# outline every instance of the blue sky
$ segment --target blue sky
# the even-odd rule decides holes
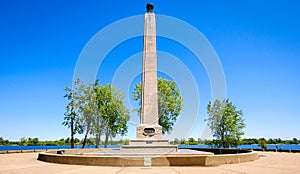
[[[42,139],[56,139],[69,136],[69,130],[61,125],[66,102],[63,96],[65,86],[71,86],[73,75],[77,60],[86,43],[98,32],[105,27],[116,21],[127,17],[144,14],[147,1],[139,0],[124,2],[126,1],[88,1],[18,1],[13,0],[0,2],[0,62],[0,77],[1,81],[0,90],[0,137],[16,141],[22,137],[38,137]],[[231,1],[183,1],[175,0],[171,1],[152,1],[155,6],[154,10],[156,14],[166,15],[177,18],[190,24],[199,30],[209,41],[217,53],[222,64],[227,84],[227,96],[238,108],[243,110],[246,124],[245,137],[258,137],[290,139],[294,137],[300,138],[300,104],[299,100],[300,96],[300,34],[299,10],[300,5],[299,1]],[[211,98],[210,82],[203,66],[188,49],[176,42],[165,38],[157,38],[157,49],[177,56],[188,68],[193,73],[201,97],[198,118],[187,136],[200,137],[204,124],[204,119],[206,115],[206,104]],[[100,68],[97,76],[103,84],[111,82],[115,71],[126,59],[142,50],[142,37],[137,37],[124,42],[116,47],[108,54]],[[134,137],[134,128],[131,126],[128,138]],[[137,76],[132,82],[131,86],[141,79]],[[132,27],[128,26],[124,31],[130,31]],[[184,101],[185,106],[190,101]]]

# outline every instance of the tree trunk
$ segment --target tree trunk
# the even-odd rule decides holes
[[[109,137],[109,133],[108,129],[105,133],[105,141],[104,148],[107,148],[108,141]]]
[[[224,132],[222,130],[221,135],[221,144],[224,149],[226,145],[224,140],[225,138]]]
[[[96,126],[97,124],[98,128],[97,126],[96,139],[96,141],[95,139],[96,143],[96,147],[94,148],[99,148],[99,144],[102,131],[101,132],[102,126],[102,124],[100,127],[100,119],[98,115],[97,120]]]
[[[225,140],[225,120],[224,115],[222,115],[222,119],[221,122],[222,120],[221,125],[222,123],[221,128],[221,143],[224,149],[226,145]]]
[[[71,120],[71,127],[70,125],[71,129],[71,140],[70,141],[71,145],[71,149],[75,148],[74,147],[74,117],[72,117]]]
[[[222,139],[222,145],[224,149],[226,147],[223,137]]]
[[[98,133],[96,135],[96,147],[94,148],[99,148],[100,139],[101,135],[102,134]]]
[[[87,127],[87,128],[84,139],[82,146],[82,150],[85,146],[87,137],[89,132],[90,126],[89,124]]]

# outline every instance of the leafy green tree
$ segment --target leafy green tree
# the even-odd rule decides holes
[[[91,144],[87,138],[90,133],[96,136],[95,141],[96,147],[100,146],[99,145],[101,134],[105,134],[106,141],[105,142],[105,146],[107,146],[109,136],[110,137],[114,137],[118,134],[123,135],[127,132],[127,122],[129,119],[129,113],[127,109],[123,103],[123,94],[116,88],[109,84],[104,86],[100,86],[97,79],[94,83],[88,84],[84,84],[77,80],[74,84],[74,88],[72,92],[71,100],[73,101],[74,110],[78,112],[78,120],[81,129],[81,133],[84,133],[84,138],[82,142],[82,148],[85,148],[86,143]]]
[[[95,90],[96,92],[96,101],[98,107],[100,111],[101,117],[99,120],[102,120],[100,126],[98,120],[97,122],[97,127],[100,132],[96,132],[96,140],[99,141],[101,137],[97,138],[97,135],[101,135],[101,133],[105,133],[105,141],[104,146],[107,147],[109,137],[115,137],[117,134],[122,135],[126,134],[128,129],[127,124],[128,119],[129,121],[129,112],[123,103],[124,96],[121,91],[120,91],[114,87],[110,84],[103,86],[97,86]],[[96,147],[99,142],[97,143],[96,141]]]
[[[242,144],[257,144],[258,142],[258,140],[254,138],[246,138],[242,139],[241,145]]]
[[[0,145],[4,145],[4,141],[3,137],[0,137]]]
[[[65,144],[69,144],[70,142],[70,138],[68,138],[70,137],[66,138],[64,142]],[[73,145],[74,143],[74,138],[73,140]],[[72,147],[72,146],[71,145],[71,147]]]
[[[158,78],[158,105],[159,125],[161,125],[163,134],[171,132],[174,125],[183,107],[182,98],[179,92],[179,90],[175,82],[167,79],[162,78]],[[137,83],[139,84],[136,84],[134,89],[132,93],[133,99],[139,102],[139,106],[138,113],[140,114],[142,91],[142,87],[141,83]]]
[[[191,142],[195,142],[195,139],[192,137],[191,137],[187,139],[189,140],[187,141]]]
[[[284,142],[279,138],[277,138],[276,140],[275,138],[276,144],[280,144]]]
[[[205,145],[213,145],[212,140],[209,140],[205,139],[204,142]]]
[[[200,138],[198,138],[198,144],[204,144],[205,141]]]
[[[276,144],[276,141],[274,140],[275,139],[269,138],[266,143],[269,144]]]
[[[292,138],[293,144],[298,144],[299,142],[297,138],[293,138],[293,140]]]
[[[80,142],[81,141],[77,138],[75,138],[74,141],[74,143],[78,145]]]
[[[93,124],[96,117],[100,115],[100,113],[98,112],[96,100],[95,89],[98,84],[98,80],[95,81],[95,82],[88,85],[82,84],[81,83],[77,89],[78,94],[78,98],[77,102],[78,102],[79,109],[81,116],[81,124],[85,131],[84,136],[82,147],[83,148],[84,148],[86,143],[88,134],[92,134]]]
[[[62,124],[67,127],[70,128],[71,134],[71,138],[70,140],[72,150],[74,147],[74,136],[76,133],[80,133],[83,131],[80,122],[79,123],[78,109],[76,109],[76,105],[75,101],[74,90],[70,90],[72,89],[68,87],[65,88],[66,93],[64,97],[68,100],[69,100],[69,102],[66,107],[66,111],[64,114],[64,120]]]
[[[26,145],[27,139],[26,137],[22,137],[19,142],[19,145]]]
[[[173,144],[178,145],[176,144],[180,144],[180,140],[178,138],[174,138]]]
[[[193,137],[189,137],[191,138],[188,138],[189,145],[197,145],[198,144],[198,140],[197,142]]]
[[[267,142],[264,138],[260,138],[258,141],[258,145],[262,147],[263,151],[266,151],[267,149]]]
[[[30,146],[34,145],[38,145],[39,141],[40,140],[36,137],[37,138],[28,138],[28,142],[27,140],[28,145],[32,145]]]
[[[34,137],[32,141],[34,145],[37,145],[39,143],[39,139],[36,137],[35,139]]]
[[[94,119],[93,119],[92,134],[94,134],[96,136],[95,140],[96,148],[100,147],[99,146],[101,136],[103,133],[103,129],[105,125],[104,122],[103,116],[101,112],[104,109],[102,108],[105,102],[105,101],[102,100],[107,97],[103,96],[105,95],[105,93],[102,87],[103,86],[95,86],[94,90],[95,96],[95,100],[97,112]]]
[[[208,125],[210,128],[213,135],[216,139],[216,145],[223,147],[236,146],[240,144],[240,140],[242,135],[244,135],[244,133],[242,129],[245,127],[244,120],[242,117],[242,110],[237,110],[236,106],[231,102],[227,99],[222,101],[218,100],[214,101],[214,103],[209,102],[207,107],[207,111],[208,117],[206,120]]]
[[[86,144],[89,145],[94,145],[94,140],[93,142],[94,138],[89,138],[87,139],[86,140]]]
[[[286,144],[298,144],[299,143],[297,139],[298,138],[293,138],[292,140],[288,140],[287,139]]]
[[[71,89],[68,87],[65,89],[67,93],[64,97],[71,101],[67,104],[66,109],[63,125],[68,126],[71,130],[71,148],[74,148],[74,143],[78,144],[79,143],[75,141],[74,136],[77,133],[81,134],[84,133],[84,139],[82,144],[82,148],[86,147],[85,146],[88,134],[91,132],[92,121],[96,114],[94,92],[94,88],[97,84],[97,80],[96,82],[89,85],[84,85],[86,84],[81,83],[79,79],[78,79],[74,82],[73,89]]]

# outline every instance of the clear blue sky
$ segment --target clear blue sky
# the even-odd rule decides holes
[[[66,103],[64,97],[64,86],[71,86],[75,66],[78,58],[86,43],[99,31],[106,26],[122,18],[144,14],[147,1],[142,0],[128,1],[60,1],[56,0],[34,1],[11,0],[0,2],[0,61],[0,77],[1,81],[0,90],[0,137],[12,140],[18,140],[22,137],[38,137],[42,139],[56,139],[69,136],[69,130],[61,125]],[[227,96],[238,108],[243,110],[246,124],[245,137],[258,137],[290,139],[294,137],[300,138],[300,91],[300,10],[300,4],[297,0],[291,1],[260,1],[256,0],[242,1],[200,1],[196,0],[190,1],[163,1],[153,0],[155,13],[174,17],[182,20],[196,27],[210,42],[219,56],[225,73],[227,85]],[[157,45],[158,49],[175,55],[195,74],[201,74],[196,80],[201,98],[199,115],[196,124],[189,135],[197,138],[201,136],[206,112],[206,105],[210,98],[210,83],[201,64],[195,61],[185,47],[163,38],[158,38]],[[136,53],[142,51],[142,38],[138,37],[125,42],[114,49],[107,57],[102,65],[97,76],[103,84],[110,82],[113,74],[122,62]],[[130,129],[129,138],[134,136],[134,129]],[[123,30],[130,31],[130,26]],[[136,77],[135,82],[141,79]]]

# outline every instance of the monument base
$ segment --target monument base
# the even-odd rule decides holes
[[[123,145],[120,150],[122,151],[120,152],[135,153],[160,153],[164,154],[173,152],[177,152],[178,151],[178,147],[175,145],[137,145]]]
[[[169,141],[168,140],[150,139],[138,139],[136,140],[131,140],[129,141],[129,145],[125,145],[121,146],[121,152],[142,153],[140,152],[147,153],[164,153],[177,152],[178,150],[178,149],[177,145],[169,145]]]
[[[136,145],[140,146],[151,145],[169,145],[169,141],[168,140],[158,139],[137,139],[133,140],[129,140],[129,145]]]
[[[140,124],[137,128],[136,135],[137,139],[146,139],[151,140],[158,139],[162,139],[162,127],[160,125],[156,124]]]

